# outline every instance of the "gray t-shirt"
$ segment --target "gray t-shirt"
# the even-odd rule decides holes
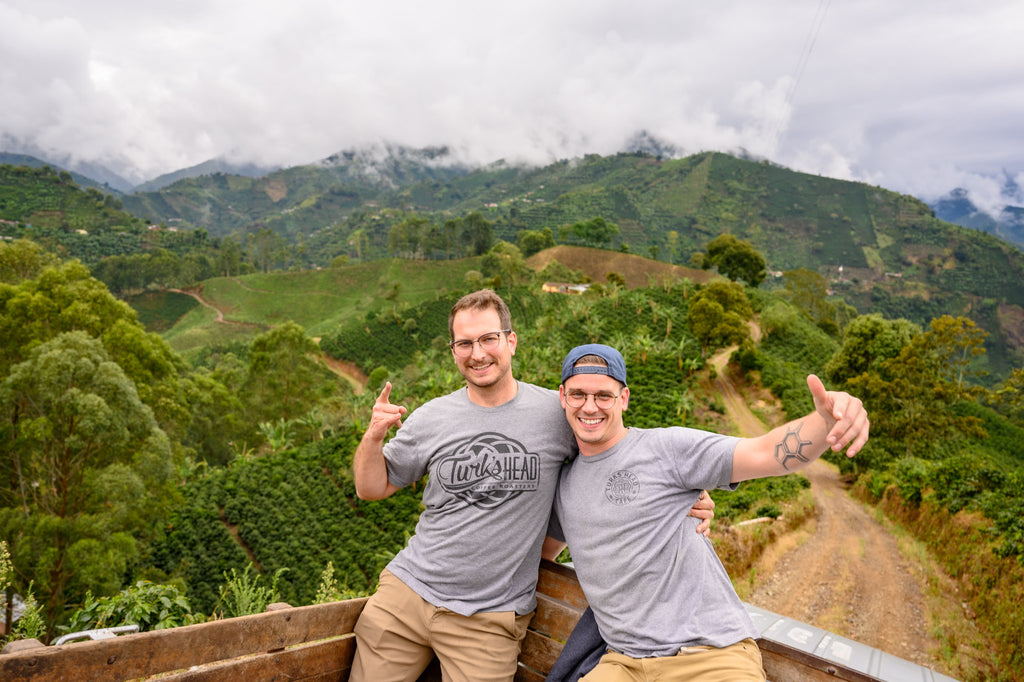
[[[430,401],[412,412],[384,449],[390,483],[401,488],[430,474],[422,497],[424,508],[408,545],[390,563],[388,569],[428,602],[467,616],[480,611],[513,611],[524,615],[536,607],[535,591],[541,551],[562,464],[576,455],[577,449],[556,392],[519,381],[517,396],[499,407],[487,408],[472,403],[465,388]]]
[[[613,650],[637,658],[674,655],[682,646],[727,646],[757,634],[709,540],[694,530],[700,521],[687,515],[703,489],[731,488],[732,454],[739,439],[693,429],[674,427],[659,429],[632,428],[616,445],[599,455],[578,457],[563,470],[550,534],[567,541],[580,583],[593,609],[601,635]]]

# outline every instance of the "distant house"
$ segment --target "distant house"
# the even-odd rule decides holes
[[[548,293],[577,294],[583,294],[591,285],[589,284],[546,282],[542,286],[543,292]]]

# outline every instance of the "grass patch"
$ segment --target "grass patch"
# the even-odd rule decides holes
[[[390,306],[415,305],[464,287],[466,271],[479,268],[479,258],[452,261],[418,261],[396,260],[376,261],[338,268],[314,271],[259,273],[235,278],[215,278],[204,282],[202,295],[212,305],[222,311],[227,321],[248,326],[248,331],[205,330],[208,337],[222,339],[255,334],[270,327],[292,321],[304,327],[310,336],[320,336],[335,329],[346,321],[361,318],[371,311],[378,311]],[[200,319],[186,317],[166,333],[167,340],[198,335],[197,327],[216,324],[214,315]],[[183,342],[184,349],[194,347],[196,342]]]
[[[809,487],[801,487],[785,501],[774,500],[771,504],[777,505],[781,513],[776,519],[770,522],[737,526],[729,522],[719,525],[713,525],[712,540],[718,555],[727,571],[740,598],[746,600],[755,586],[758,568],[769,571],[784,554],[803,543],[813,531],[814,501]],[[713,497],[716,503],[716,524],[721,515],[728,519],[729,514],[720,514],[722,491],[715,491]],[[760,509],[763,501],[757,503],[755,509]]]
[[[903,527],[891,519],[878,507],[872,507],[872,512],[875,518],[895,539],[900,552],[917,570],[911,573],[919,585],[925,601],[925,615],[930,633],[942,644],[938,654],[947,667],[963,680],[1012,679],[995,677],[996,671],[990,657],[991,645],[983,633],[979,631],[975,620],[976,616],[961,594],[956,579],[950,577],[932,554],[926,543],[915,538]]]
[[[137,312],[139,320],[149,332],[163,333],[171,328],[186,314],[200,304],[193,297],[176,292],[163,291],[145,293],[130,297],[125,301]]]

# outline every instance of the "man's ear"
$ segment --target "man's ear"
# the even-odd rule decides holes
[[[625,412],[628,408],[629,395],[630,395],[628,387],[624,387],[622,390],[620,395],[622,400],[622,408]]]
[[[559,393],[560,402],[563,409],[567,408],[566,407],[565,398],[565,391],[564,384],[561,384],[558,389]]]

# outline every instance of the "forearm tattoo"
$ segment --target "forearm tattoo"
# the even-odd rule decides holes
[[[811,459],[803,454],[803,450],[813,444],[811,441],[801,439],[799,433],[803,423],[802,421],[789,429],[780,442],[775,445],[775,459],[788,471],[793,466],[797,464],[796,460],[801,463],[808,463]]]

